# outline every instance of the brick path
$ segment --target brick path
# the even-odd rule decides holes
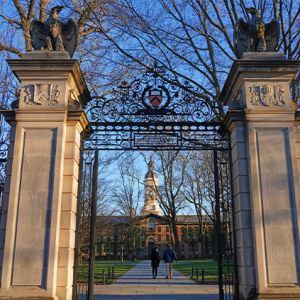
[[[211,285],[198,285],[175,270],[172,279],[165,279],[165,263],[161,264],[158,271],[158,277],[155,279],[152,278],[150,261],[143,261],[138,264],[112,284],[104,286],[100,285],[95,286],[95,300],[166,300],[218,300],[218,287]]]

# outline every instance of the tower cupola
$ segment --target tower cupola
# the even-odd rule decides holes
[[[155,214],[160,215],[161,213],[159,206],[157,190],[158,184],[158,180],[157,175],[154,168],[154,162],[151,158],[148,164],[148,169],[145,175],[144,184],[144,205],[142,211],[143,215],[151,213]]]

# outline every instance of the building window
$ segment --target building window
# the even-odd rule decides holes
[[[158,242],[162,241],[161,240],[161,235],[158,235]]]
[[[149,230],[153,231],[155,228],[155,224],[154,220],[150,219],[149,218],[148,225],[148,230]]]
[[[169,241],[169,235],[167,233],[166,237],[166,241]]]
[[[161,226],[158,226],[158,232],[161,232]]]
[[[169,226],[166,226],[166,232],[169,232]]]

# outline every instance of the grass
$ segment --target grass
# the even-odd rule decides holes
[[[111,261],[97,261],[96,259],[94,269],[94,278],[95,284],[109,284],[136,265],[137,262],[131,261],[123,261],[123,262],[115,260]],[[78,280],[81,282],[88,282],[88,262],[84,262],[79,266],[78,271]]]
[[[173,265],[175,269],[179,271],[184,275],[192,279],[197,282],[202,283],[204,278],[204,284],[214,283],[218,283],[218,273],[217,262],[212,259],[199,259],[197,260],[183,260],[175,261]],[[95,260],[94,275],[95,284],[109,284],[119,277],[123,274],[130,270],[139,261],[125,261],[123,262],[115,260],[107,261],[99,261]],[[79,266],[78,275],[78,280],[83,283],[88,281],[88,261]],[[204,276],[202,278],[202,271]],[[198,272],[198,278],[197,275],[197,270]]]
[[[204,283],[217,283],[218,281],[218,271],[217,262],[212,259],[200,259],[198,260],[182,260],[176,261],[173,265],[175,269],[179,271],[184,275],[192,279],[197,282]],[[198,277],[197,275],[198,272]]]

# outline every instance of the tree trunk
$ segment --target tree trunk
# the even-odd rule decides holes
[[[205,238],[203,234],[202,233],[200,238],[201,248],[201,258],[205,258],[206,257],[205,248]]]
[[[176,224],[176,220],[172,220],[172,229],[174,237],[175,247],[176,252],[177,254],[177,258],[180,259],[181,257],[181,252],[180,243],[178,235],[178,232]]]
[[[136,251],[136,235],[134,230],[133,241],[133,247],[132,256],[133,256],[132,258],[135,262],[136,258],[136,254],[137,256]]]

